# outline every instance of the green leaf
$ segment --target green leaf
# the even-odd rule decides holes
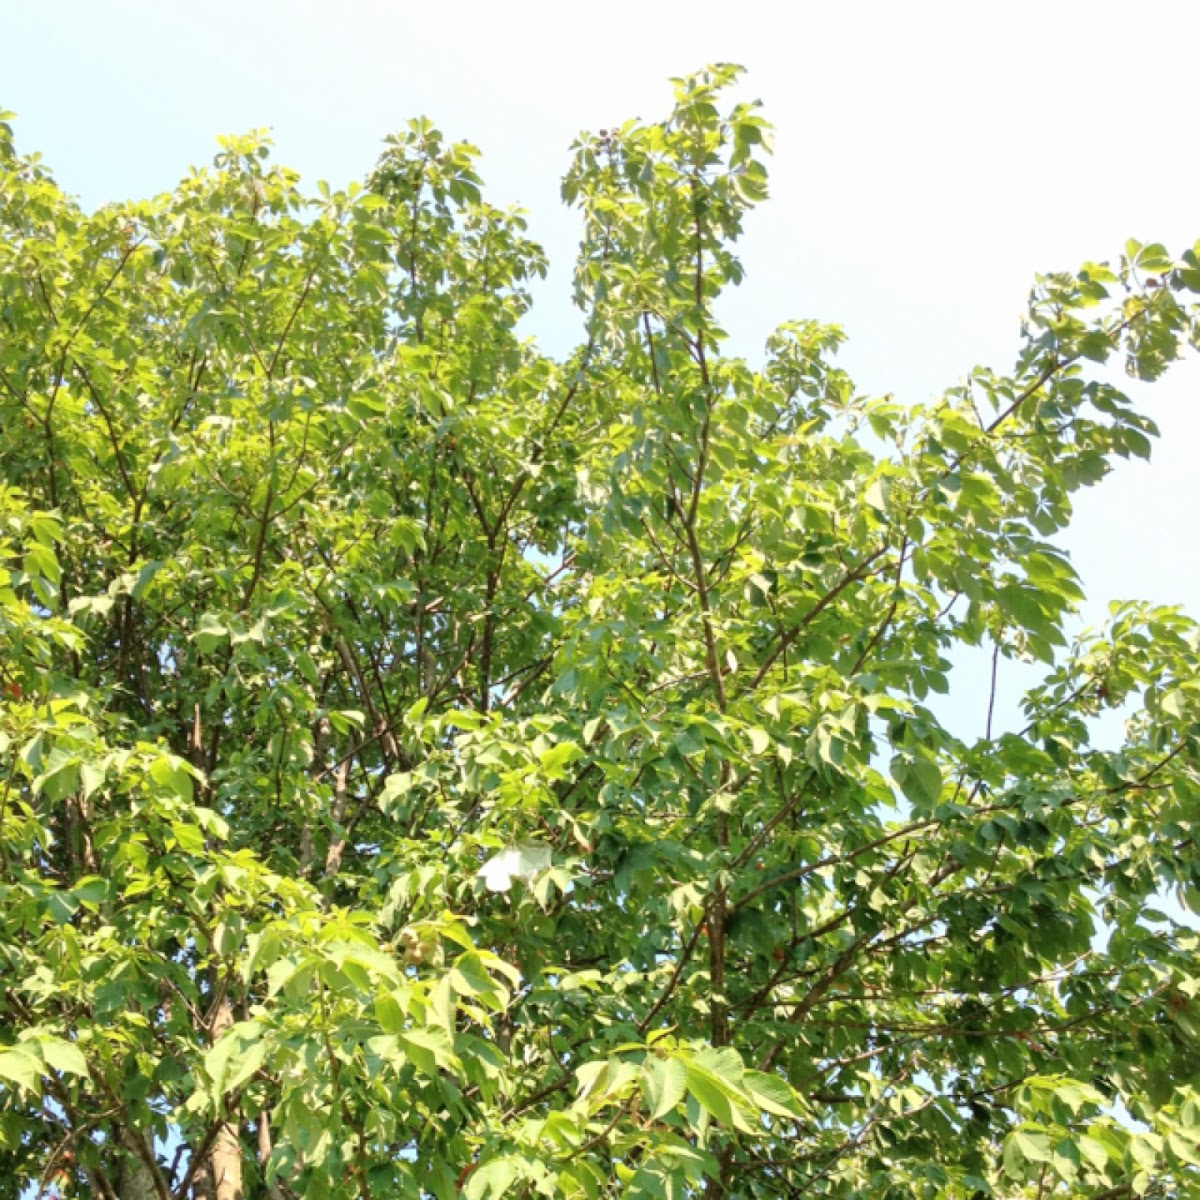
[[[742,1064],[736,1053],[731,1050],[704,1052],[700,1055],[683,1057],[686,1072],[687,1088],[706,1112],[724,1125],[748,1132],[752,1130],[746,1111],[750,1106],[749,1098],[741,1087]]]
[[[377,1022],[386,1033],[393,1034],[398,1034],[404,1031],[405,1019],[403,1011],[398,1003],[390,993],[381,991],[375,998],[375,1013]]]
[[[695,727],[686,727],[678,731],[674,739],[674,746],[684,757],[689,757],[703,753],[706,746],[706,741],[700,732]]]
[[[755,727],[751,727],[746,731],[750,740],[753,753],[757,755],[762,755],[766,753],[772,744],[772,740],[768,731]]]
[[[543,769],[550,778],[563,778],[563,768],[567,765],[583,758],[583,750],[578,744],[568,741],[563,741],[542,751],[539,757]]]
[[[37,1044],[46,1063],[58,1071],[83,1077],[89,1074],[87,1061],[77,1045],[64,1039],[47,1036],[38,1036]]]
[[[230,1027],[205,1055],[205,1069],[213,1083],[215,1093],[219,1096],[237,1089],[257,1072],[264,1062],[267,1047],[263,1036],[265,1032],[259,1022],[251,1020],[237,1023]]]
[[[82,904],[94,907],[99,905],[108,897],[110,885],[107,880],[94,876],[83,876],[75,885],[72,890],[73,896]]]
[[[1045,1132],[1033,1127],[1026,1126],[1013,1131],[1005,1140],[1003,1161],[1005,1173],[1010,1177],[1018,1180],[1028,1178],[1031,1174],[1030,1165],[1049,1163],[1053,1156],[1053,1151],[1048,1137]]]
[[[418,1069],[428,1076],[436,1076],[440,1070],[456,1074],[460,1065],[444,1032],[436,1028],[410,1028],[401,1035],[400,1040],[406,1054]]]
[[[742,1082],[749,1095],[762,1111],[786,1118],[798,1118],[802,1116],[800,1108],[788,1085],[781,1079],[775,1076],[749,1070],[744,1073]]]
[[[223,642],[230,638],[230,628],[212,613],[205,613],[201,617],[193,636],[201,653],[206,654],[213,654]]]
[[[907,799],[922,810],[938,805],[941,797],[943,781],[941,772],[937,764],[928,759],[916,756],[911,757],[893,758],[891,771]]]
[[[870,507],[881,513],[886,512],[888,507],[888,497],[890,490],[890,482],[886,479],[876,479],[870,484],[864,495],[864,502]]]
[[[104,765],[92,762],[85,762],[80,765],[80,782],[84,798],[89,800],[102,785],[105,777]]]
[[[710,1116],[727,1126],[733,1126],[734,1100],[718,1078],[711,1073],[691,1063],[686,1063],[687,1090]]]
[[[684,1097],[687,1084],[687,1073],[683,1062],[674,1057],[662,1059],[650,1057],[643,1066],[643,1087],[652,1120],[659,1120],[675,1109]]]
[[[204,853],[206,848],[204,836],[199,827],[181,822],[171,822],[171,831],[180,849],[187,853],[200,855]]]
[[[172,755],[164,755],[154,760],[149,769],[149,776],[170,794],[187,803],[191,803],[193,796],[193,770],[187,762]]]
[[[522,1160],[512,1156],[504,1156],[482,1164],[471,1173],[466,1183],[463,1194],[470,1200],[501,1200],[505,1197],[511,1195],[511,1187],[523,1174],[520,1168]]]
[[[35,1095],[40,1095],[41,1089],[42,1063],[25,1049],[17,1047],[0,1050],[0,1081],[15,1086],[18,1090],[30,1092]]]

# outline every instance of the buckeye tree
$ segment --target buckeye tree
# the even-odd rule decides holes
[[[414,1197],[1183,1197],[1200,1191],[1200,1012],[1197,938],[1179,915],[1200,887],[1197,625],[1180,610],[1123,602],[1103,628],[1068,639],[1081,588],[1059,542],[1077,490],[1102,480],[1116,457],[1147,455],[1155,428],[1104,363],[1153,380],[1198,336],[1198,254],[1130,243],[1119,260],[1037,279],[1011,371],[976,370],[931,403],[863,396],[834,361],[841,331],[809,320],[781,325],[756,362],[730,355],[716,315],[742,274],[733,244],[765,192],[769,130],[756,106],[726,99],[737,69],[719,66],[678,82],[670,116],[579,137],[563,186],[583,225],[574,286],[584,341],[564,358],[545,355],[520,326],[545,261],[520,215],[484,200],[474,151],[418,120],[390,140],[364,183],[307,192],[258,135],[226,139],[214,164],[158,197],[85,211],[2,126],[0,174],[0,1195],[138,1200]],[[967,735],[940,718],[962,648],[978,648],[997,676],[1014,659],[1042,665],[1015,722],[997,713]],[[1092,718],[1114,708],[1126,714],[1124,745],[1097,746]]]

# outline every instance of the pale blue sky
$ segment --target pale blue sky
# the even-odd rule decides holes
[[[1007,367],[1017,347],[1017,319],[1034,273],[1117,255],[1127,236],[1164,241],[1176,252],[1200,237],[1200,163],[1196,158],[1194,49],[1200,30],[1200,6],[1190,0],[1128,4],[1066,0],[934,3],[613,0],[598,6],[514,0],[417,5],[405,0],[212,0],[202,5],[155,0],[2,0],[0,12],[0,105],[19,111],[19,144],[42,151],[63,185],[89,204],[168,189],[190,164],[209,161],[217,134],[271,126],[282,161],[338,185],[369,170],[384,135],[419,113],[481,146],[492,199],[523,204],[554,265],[530,326],[549,349],[565,350],[576,328],[567,298],[575,227],[556,190],[576,131],[664,113],[671,97],[666,78],[724,58],[749,68],[744,95],[761,98],[778,131],[771,201],[752,217],[743,250],[749,277],[725,312],[736,350],[753,355],[779,320],[811,316],[844,324],[851,339],[843,359],[864,390],[920,400],[959,380],[974,363]],[[1194,459],[1200,447],[1200,365],[1192,360],[1145,394],[1164,435],[1151,466],[1128,464],[1080,501],[1078,521],[1066,541],[1088,588],[1088,617],[1099,619],[1109,598],[1138,596],[1200,610],[1200,496]]]

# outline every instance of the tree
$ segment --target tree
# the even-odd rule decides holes
[[[563,192],[584,222],[575,286],[586,341],[561,362],[542,354],[519,327],[544,260],[519,214],[484,202],[473,151],[418,120],[389,142],[366,184],[308,196],[257,135],[224,140],[216,164],[155,199],[84,212],[4,130],[0,144],[0,688],[0,1195],[140,1197],[930,1197],[1200,1195],[1200,1007],[1196,933],[1154,905],[1166,894],[1198,907],[1198,627],[1180,611],[1125,602],[1102,630],[1065,638],[1081,589],[1054,536],[1069,522],[1073,492],[1104,477],[1115,456],[1148,455],[1154,428],[1099,363],[1151,380],[1200,335],[1200,253],[1130,243],[1118,264],[1038,278],[1012,373],[981,370],[928,405],[860,396],[833,360],[842,333],[811,321],[781,326],[758,367],[723,352],[716,304],[742,274],[732,248],[748,210],[765,198],[768,128],[756,107],[724,100],[737,69],[721,66],[678,82],[671,116],[579,138]],[[1012,659],[1043,664],[1017,727],[956,734],[934,711],[962,646],[991,654],[992,682]],[[1088,721],[1128,710],[1124,746],[1099,749]]]

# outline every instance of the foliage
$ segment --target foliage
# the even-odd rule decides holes
[[[166,195],[86,213],[0,131],[0,1126],[0,1195],[230,1196],[233,1178],[249,1197],[908,1197],[1198,1195],[1200,1181],[1200,984],[1196,935],[1154,907],[1161,895],[1200,896],[1197,628],[1181,611],[1122,603],[1104,629],[1066,641],[1080,587],[1054,536],[1116,456],[1147,455],[1155,426],[1096,363],[1153,380],[1198,333],[1199,254],[1130,243],[1119,263],[1038,279],[1011,374],[982,370],[927,405],[863,397],[833,361],[841,331],[809,321],[781,326],[759,367],[723,352],[717,301],[742,275],[732,244],[766,189],[767,126],[755,106],[725,102],[734,67],[678,81],[671,116],[579,138],[563,191],[584,222],[575,286],[586,341],[562,362],[543,355],[519,326],[544,260],[519,215],[483,200],[474,151],[418,120],[392,140],[365,185],[306,194],[258,135],[224,140],[217,161]],[[958,646],[1045,664],[1019,729],[957,735],[935,713]],[[1119,750],[1096,748],[1089,721],[1113,708],[1131,711]]]

